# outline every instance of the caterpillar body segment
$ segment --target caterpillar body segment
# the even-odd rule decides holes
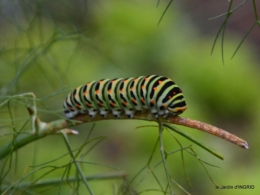
[[[117,118],[119,118],[123,110],[118,100],[117,89],[118,85],[120,84],[123,79],[124,78],[118,78],[114,79],[110,80],[111,81],[107,83],[104,89],[105,99],[108,104],[113,115]]]

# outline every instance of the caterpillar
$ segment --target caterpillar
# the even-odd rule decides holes
[[[115,118],[120,118],[123,111],[129,118],[133,118],[135,112],[142,112],[148,109],[157,119],[160,114],[165,118],[169,115],[175,116],[180,114],[187,109],[187,106],[181,89],[170,79],[164,76],[151,75],[147,76],[144,76],[128,78],[103,79],[101,80],[89,82],[84,85],[80,86],[73,90],[66,98],[63,105],[66,118],[72,118],[80,114],[88,113],[89,117],[94,117],[98,113],[104,117],[111,111]]]

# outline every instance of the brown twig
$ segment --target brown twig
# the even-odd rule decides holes
[[[96,122],[102,120],[127,120],[128,118],[124,115],[119,119],[115,119],[112,114],[108,114],[105,118],[99,115],[91,119],[88,115],[80,115],[76,117],[72,120],[65,120],[61,119],[47,123],[43,122],[38,118],[35,119],[35,124],[37,131],[33,131],[28,134],[18,134],[13,141],[0,146],[0,160],[5,157],[9,154],[30,143],[46,136],[56,134],[56,132],[63,129],[67,129],[74,126],[85,123],[90,122]],[[247,149],[249,148],[247,142],[236,136],[227,132],[226,131],[208,124],[198,121],[186,118],[178,117],[180,116],[173,117],[169,117],[165,120],[162,116],[157,120],[152,114],[145,112],[147,113],[136,113],[133,119],[139,120],[143,120],[157,122],[161,121],[162,122],[180,125],[197,129],[214,135],[220,137],[241,147]],[[75,135],[75,132],[71,133]]]
[[[224,130],[214,126],[195,120],[187,118],[183,118],[178,116],[179,117],[172,117],[168,118],[168,121],[171,123],[184,126],[189,127],[203,131],[211,134],[224,139],[237,145],[243,148],[247,149],[249,148],[248,143],[244,140]]]
[[[187,118],[183,118],[179,116],[171,116],[166,119],[162,117],[156,120],[152,114],[146,112],[144,113],[136,113],[133,119],[143,120],[152,121],[160,121],[168,123],[180,125],[203,131],[221,138],[226,140],[239,146],[243,148],[247,149],[249,148],[248,143],[244,140],[224,130],[209,124],[195,120]],[[89,122],[93,121],[115,119],[114,117],[109,115],[105,118],[102,117],[98,115],[94,118],[89,118],[88,116],[84,115],[80,115],[76,117],[75,116],[75,120],[78,120],[82,122]],[[120,119],[128,119],[123,117]]]

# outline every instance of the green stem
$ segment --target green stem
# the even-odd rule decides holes
[[[169,189],[170,191],[170,195],[175,194],[172,191],[171,180],[168,169],[166,161],[166,159],[163,143],[163,139],[162,135],[163,131],[163,124],[161,123],[159,123],[159,136],[160,146],[160,150],[162,158],[162,159],[164,166],[165,171],[168,182]]]

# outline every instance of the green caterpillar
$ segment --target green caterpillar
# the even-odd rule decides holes
[[[72,118],[79,114],[88,113],[90,117],[94,117],[98,113],[104,117],[110,112],[118,119],[123,111],[129,118],[133,118],[135,112],[137,111],[141,112],[145,110],[148,110],[157,117],[162,114],[165,118],[169,115],[175,116],[180,114],[187,109],[186,103],[181,89],[170,79],[164,76],[150,75],[148,76],[143,76],[132,78],[127,78],[105,79],[89,82],[84,85],[80,86],[68,95],[63,105],[66,118]]]

